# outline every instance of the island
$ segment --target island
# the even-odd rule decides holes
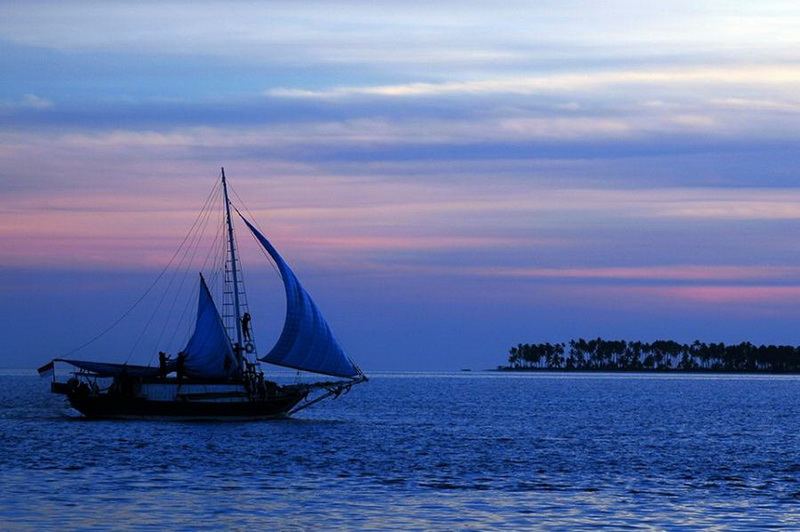
[[[581,338],[564,343],[519,344],[509,348],[508,366],[497,366],[500,371],[525,371],[548,370],[573,371],[700,372],[729,373],[800,373],[800,346],[782,345],[755,345],[749,342],[727,345],[723,343],[704,343],[697,340],[690,344],[667,340],[659,340],[650,342],[596,339],[586,340]]]

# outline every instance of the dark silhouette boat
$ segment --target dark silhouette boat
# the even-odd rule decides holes
[[[224,219],[224,294],[225,319],[220,315],[204,276],[199,275],[199,296],[194,330],[186,345],[173,360],[160,352],[158,367],[57,358],[38,369],[41,376],[52,376],[51,392],[65,395],[71,406],[88,418],[265,419],[286,417],[329,397],[336,397],[368,379],[345,353],[319,309],[288,265],[269,241],[230,201],[225,174],[222,168],[221,179]],[[286,315],[282,331],[274,346],[266,355],[259,357],[255,348],[248,309],[243,303],[244,291],[231,212],[233,208],[271,260],[283,281],[286,297]],[[261,362],[337,379],[305,383],[279,384],[264,377]],[[63,364],[70,368],[66,382],[57,379],[55,369]]]

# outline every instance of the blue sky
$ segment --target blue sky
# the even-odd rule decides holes
[[[140,294],[183,237],[222,165],[264,229],[314,294],[349,353],[368,370],[433,370],[492,367],[504,361],[508,347],[519,342],[564,341],[577,336],[797,344],[796,324],[800,314],[798,142],[800,138],[800,9],[794,2],[670,2],[655,6],[634,2],[400,2],[231,2],[69,2],[0,3],[0,300],[4,309],[0,366],[33,367],[91,338]],[[116,345],[128,345],[122,333],[109,339]],[[86,357],[116,357],[89,349]]]

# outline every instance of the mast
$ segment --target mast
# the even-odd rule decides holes
[[[234,353],[240,365],[243,365],[241,351],[243,348],[242,338],[241,313],[239,297],[239,287],[234,237],[229,200],[225,175],[223,166],[221,172],[226,218],[226,222],[228,233],[228,246],[229,250],[233,285],[234,307],[236,328],[236,339],[239,350]]]

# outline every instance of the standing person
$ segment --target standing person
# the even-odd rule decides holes
[[[176,365],[176,372],[178,384],[180,385],[184,375],[184,364],[186,356],[185,352],[179,352],[177,356]]]
[[[251,317],[249,313],[250,312],[246,312],[241,319],[242,327],[242,331],[244,338],[244,340],[248,342],[251,341],[250,325]]]
[[[161,351],[159,353],[159,375],[161,378],[165,378],[167,374],[167,365],[169,357],[167,356],[165,352]]]
[[[243,348],[242,348],[237,341],[233,345],[233,351],[236,363],[241,367],[242,356],[242,352]]]

